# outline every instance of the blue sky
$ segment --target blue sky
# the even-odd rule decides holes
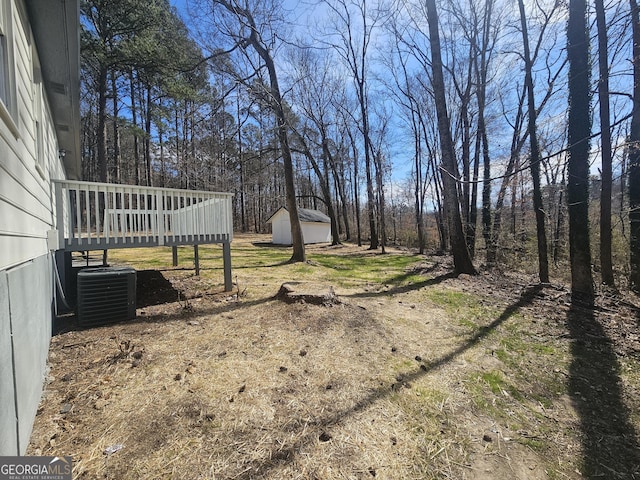
[[[400,181],[409,175],[411,151],[403,151],[409,146],[404,135],[404,129],[397,124],[391,136],[392,142],[397,145],[392,146],[393,175],[396,181]],[[312,6],[316,2],[312,0],[283,0],[284,8],[293,12],[289,19],[294,25],[294,29],[308,24],[315,26],[322,23],[321,10]],[[186,23],[190,24],[189,9],[194,10],[196,4],[203,0],[170,0],[171,4],[177,8]],[[626,90],[620,83],[624,84],[629,80],[615,70],[625,69],[629,68],[620,57],[626,57],[623,53],[614,64],[614,72],[619,74],[612,77],[612,83],[617,83],[620,91]],[[492,153],[495,161],[500,159],[495,155],[506,154],[506,152],[499,152],[501,143],[504,147],[510,143],[508,138],[503,142],[496,136],[497,132],[494,132],[494,143]],[[596,174],[599,166],[599,157],[594,155],[593,173]],[[561,37],[558,44],[560,48],[564,48],[565,42]],[[598,140],[591,141],[596,154]],[[560,101],[556,108],[563,109],[566,103]],[[594,41],[592,53],[593,56],[597,55],[597,50]],[[556,20],[564,25],[565,18],[561,17]],[[624,99],[615,98],[614,101],[624,104]],[[594,97],[593,109],[598,109]],[[615,105],[614,111],[620,110],[620,105]],[[520,67],[516,67],[516,71],[520,71]]]

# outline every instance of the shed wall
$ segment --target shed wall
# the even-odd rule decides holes
[[[304,243],[308,244],[330,242],[331,240],[331,229],[330,224],[324,223],[320,223],[302,222],[301,226],[303,234]]]
[[[272,243],[280,245],[292,245],[291,226],[288,212],[282,211],[273,218],[272,223]]]
[[[280,245],[292,245],[291,228],[288,211],[282,210],[273,217],[271,222],[272,226],[272,243]],[[303,238],[305,244],[331,242],[331,229],[330,224],[317,222],[301,222],[301,226]]]

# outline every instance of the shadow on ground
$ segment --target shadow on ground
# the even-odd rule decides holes
[[[522,308],[531,304],[536,296],[541,291],[542,286],[533,286],[523,292],[517,302],[510,305],[490,324],[482,328],[462,345],[443,356],[429,363],[402,375],[403,382],[412,382],[446,365],[479,343],[494,330]],[[286,463],[293,462],[300,453],[305,451],[307,447],[317,440],[319,434],[315,430],[309,433],[302,434],[297,441],[285,446],[280,445],[268,455],[269,460],[263,461],[257,460],[245,466],[245,471],[233,478],[248,480],[255,478],[263,478],[271,471]],[[330,431],[332,427],[339,425],[347,418],[368,408],[376,402],[393,394],[396,389],[395,384],[381,386],[359,400],[350,408],[341,411],[329,412],[313,423],[323,429],[323,435]],[[449,277],[447,275],[433,279],[432,284]],[[299,429],[306,429],[306,424]]]
[[[449,272],[426,280],[409,284],[394,286],[382,291],[375,291],[361,292],[342,296],[348,298],[356,298],[377,297],[381,295],[386,295],[390,296],[423,289],[423,288],[436,285],[450,279],[454,279],[458,276],[452,272]],[[389,281],[390,284],[399,283],[412,274],[403,274],[394,278]]]
[[[179,291],[174,288],[169,280],[165,278],[161,271],[155,270],[141,270],[137,272],[137,278],[136,307],[140,308],[174,302],[179,299]]]
[[[591,479],[640,479],[640,447],[637,434],[630,420],[630,412],[624,401],[620,370],[613,343],[596,317],[592,308],[583,307],[573,304],[567,316],[567,325],[573,342],[571,348],[572,359],[569,373],[568,390],[580,419],[583,454],[582,476]]]
[[[251,244],[256,247],[261,248],[274,248],[284,250],[293,248],[290,246],[292,245],[273,244],[275,243],[269,242],[252,242]]]

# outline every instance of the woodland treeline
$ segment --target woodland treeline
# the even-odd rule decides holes
[[[542,282],[571,265],[572,293],[589,300],[596,284],[640,287],[640,165],[636,145],[640,135],[640,62],[640,25],[636,1],[579,0],[320,0],[306,3],[269,0],[187,0],[180,12],[166,0],[82,0],[82,129],[84,180],[233,192],[235,230],[265,232],[265,221],[279,206],[287,205],[296,231],[297,207],[319,208],[331,217],[334,244],[347,239],[383,251],[389,243],[452,252],[457,273],[475,273],[475,265],[532,265]],[[304,246],[294,230],[294,260],[304,260]]]

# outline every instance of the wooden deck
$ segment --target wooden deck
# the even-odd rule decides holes
[[[54,180],[57,220],[58,248],[67,252],[78,251],[105,250],[117,248],[193,245],[220,243],[223,247],[223,254],[226,290],[231,290],[231,272],[230,245],[233,235],[231,193],[225,193],[172,189],[63,180]]]

